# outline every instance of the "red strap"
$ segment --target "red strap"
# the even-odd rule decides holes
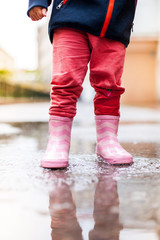
[[[110,22],[112,15],[115,2],[115,0],[110,0],[109,2],[108,9],[104,23],[104,24],[102,28],[100,36],[103,37],[104,37]]]
[[[135,9],[137,5],[137,0],[135,0]]]

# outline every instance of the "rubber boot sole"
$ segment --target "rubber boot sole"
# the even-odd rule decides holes
[[[97,157],[99,157],[107,163],[113,165],[129,164],[131,164],[133,163],[133,157],[132,156],[130,157],[124,158],[126,157],[114,158],[105,158],[101,155],[97,153]]]

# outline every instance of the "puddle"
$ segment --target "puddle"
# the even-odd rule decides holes
[[[12,126],[10,124],[0,123],[0,138],[4,137],[5,136],[10,136],[13,135],[18,134],[22,131],[20,129]]]
[[[22,239],[27,240],[39,239],[64,240],[70,239],[99,240],[136,240],[143,239],[158,240],[160,237],[160,198],[160,141],[156,134],[159,125],[149,124],[140,128],[140,124],[137,125],[133,124],[124,124],[121,128],[119,137],[126,150],[132,153],[134,157],[134,164],[127,166],[111,166],[96,158],[95,152],[96,142],[94,125],[80,127],[79,123],[75,121],[72,137],[70,163],[68,168],[61,170],[51,170],[39,168],[40,160],[47,144],[48,132],[48,123],[35,123],[13,123],[6,126],[6,133],[1,136],[0,141],[0,222],[1,228],[0,235],[0,239],[7,240],[14,239],[18,240]],[[132,138],[127,134],[132,131],[132,135]],[[140,138],[136,138],[136,133],[139,133]],[[154,129],[154,134],[150,135]]]

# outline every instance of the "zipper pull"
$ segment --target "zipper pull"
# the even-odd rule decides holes
[[[57,5],[56,9],[58,10],[63,6],[64,2],[63,0]]]

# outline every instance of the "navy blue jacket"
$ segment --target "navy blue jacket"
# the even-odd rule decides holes
[[[92,34],[98,36],[104,37],[122,42],[127,48],[130,38],[131,31],[133,24],[137,0],[54,0],[53,5],[51,16],[49,24],[49,34],[51,42],[53,38],[54,29],[60,27],[68,27],[78,29]],[[53,0],[29,0],[29,6],[27,14],[30,10],[30,9],[36,6],[40,6],[46,8],[46,10]]]

